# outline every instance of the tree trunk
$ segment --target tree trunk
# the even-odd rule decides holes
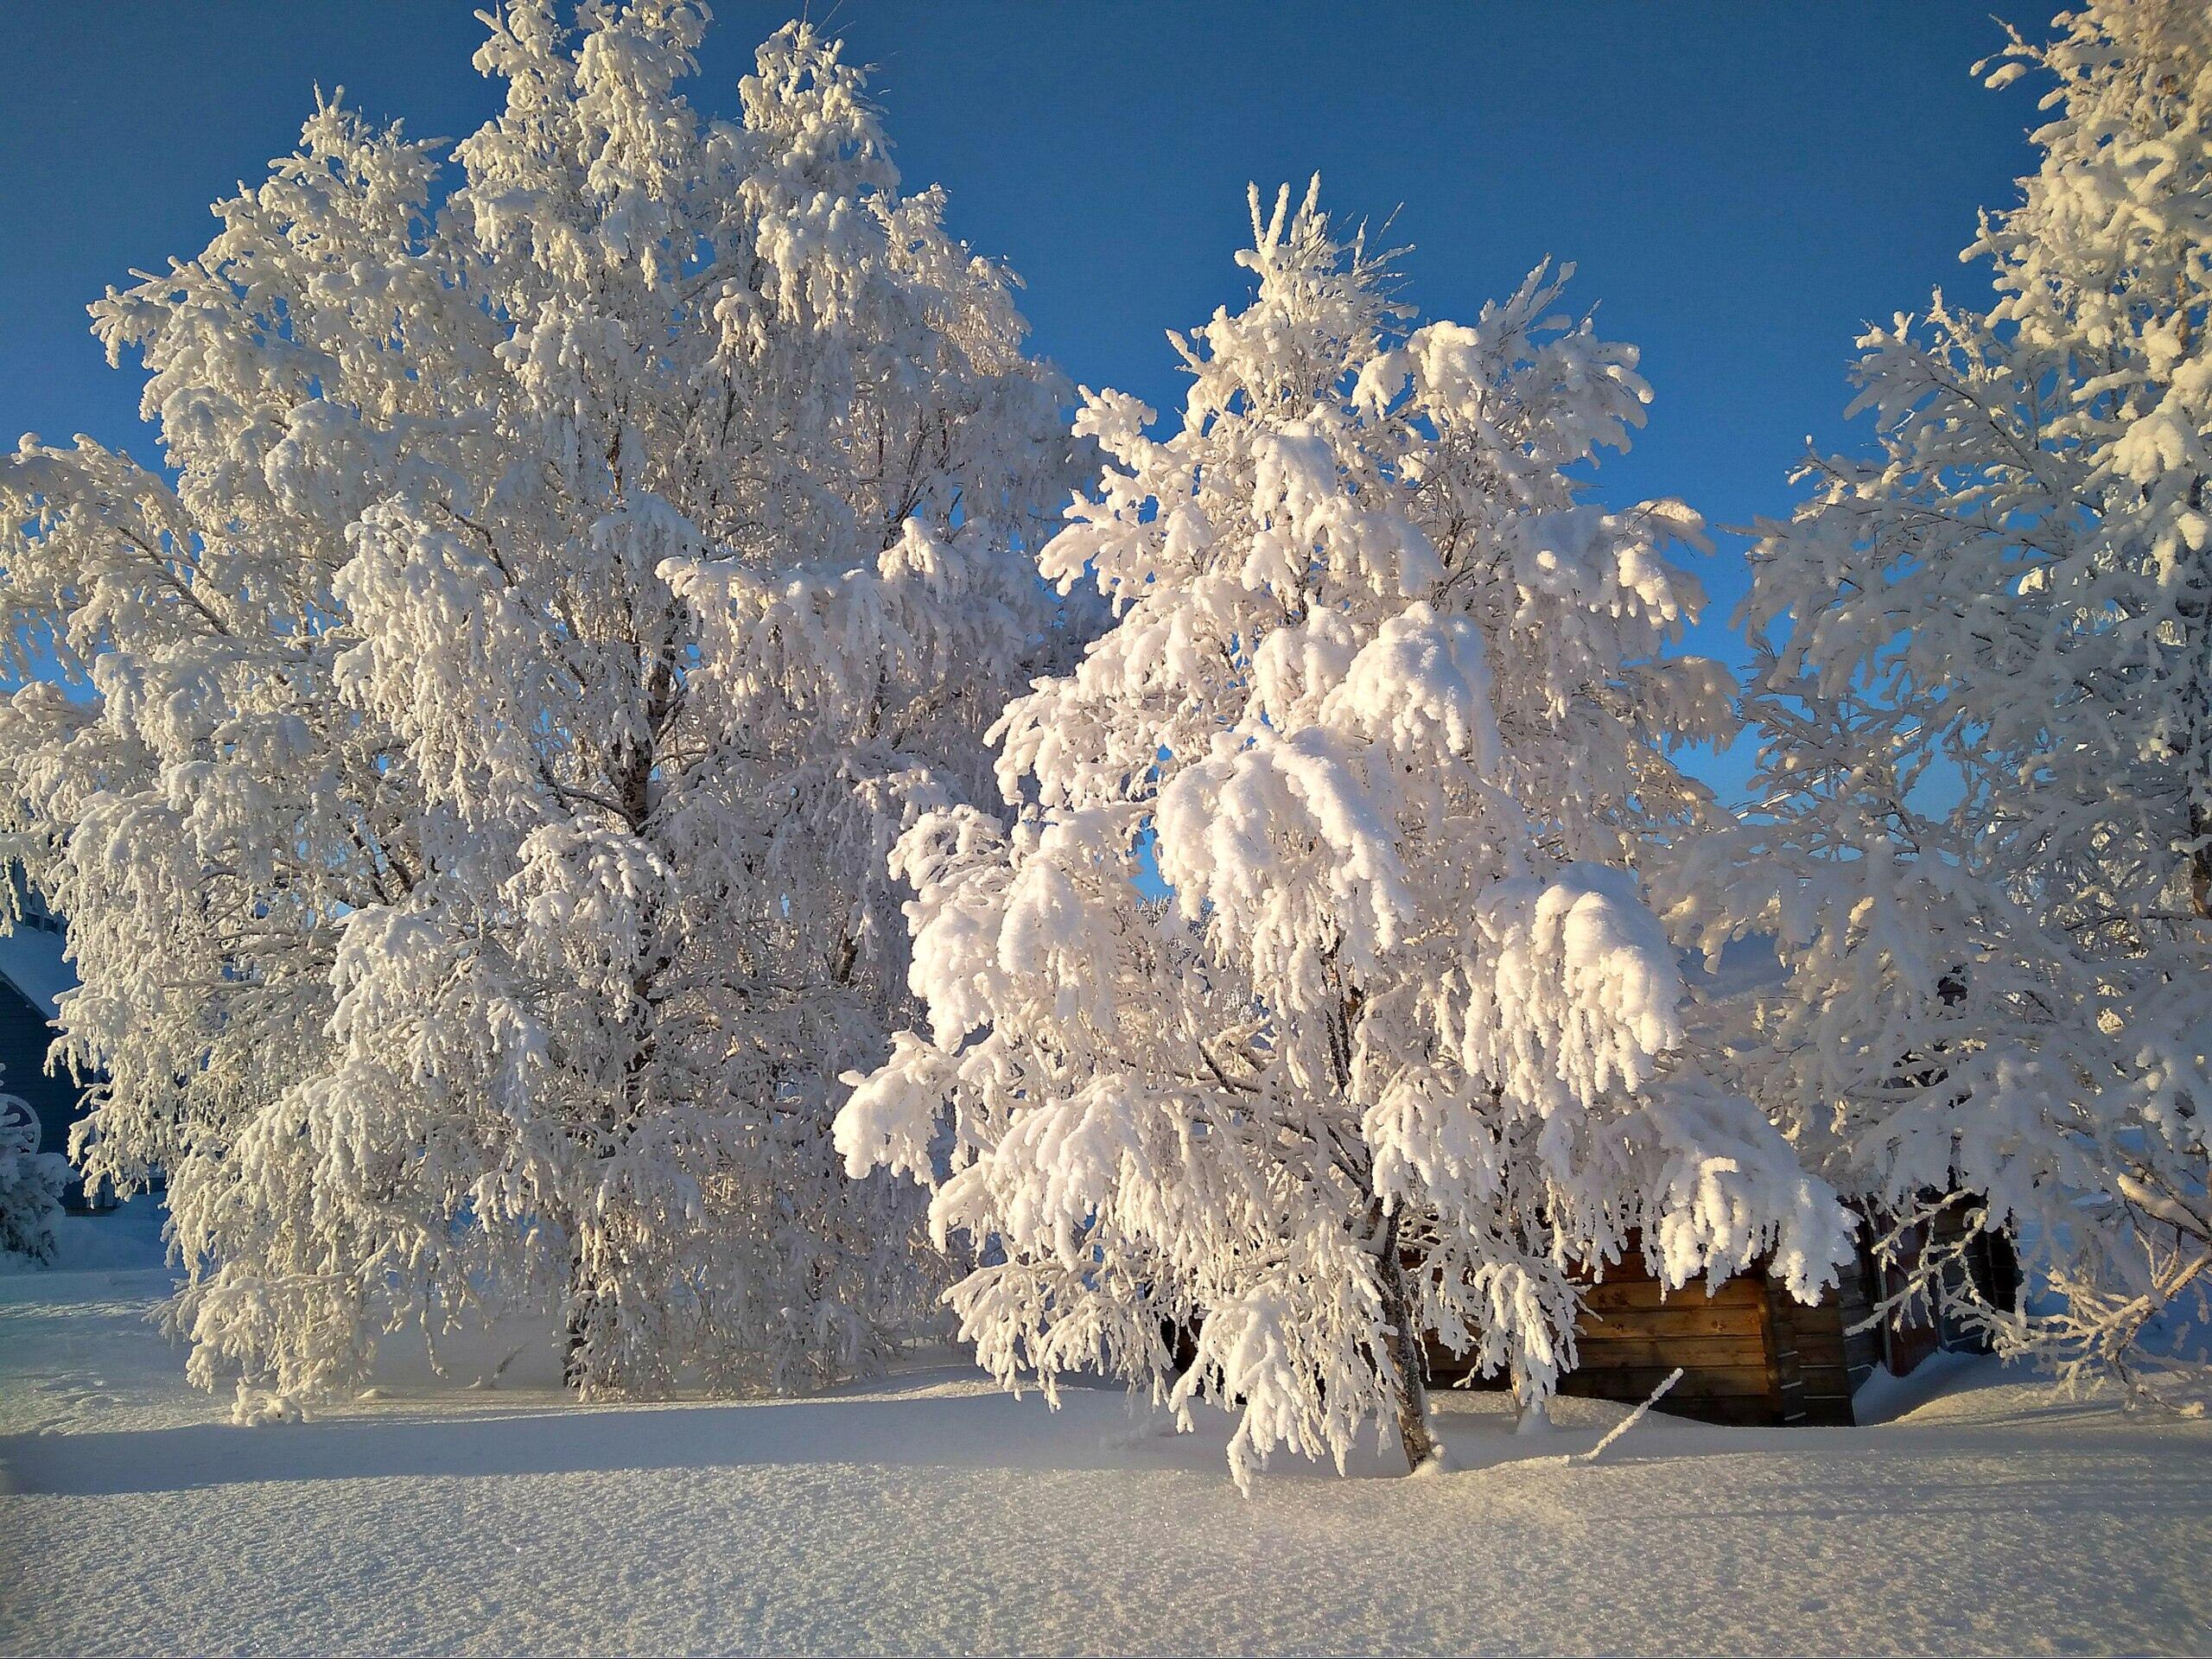
[[[563,1374],[563,1388],[573,1393],[582,1393],[592,1381],[586,1350],[598,1304],[595,1294],[582,1287],[582,1263],[579,1259],[572,1260],[569,1293],[564,1323]]]
[[[1410,1289],[1398,1249],[1398,1214],[1395,1210],[1383,1223],[1377,1236],[1377,1277],[1385,1317],[1393,1327],[1390,1357],[1396,1372],[1395,1404],[1398,1429],[1410,1472],[1418,1471],[1438,1458],[1440,1448],[1428,1422],[1425,1357]]]
[[[1376,1356],[1378,1370],[1395,1372],[1395,1404],[1401,1440],[1412,1473],[1440,1461],[1440,1449],[1428,1423],[1425,1358],[1421,1332],[1399,1246],[1401,1210],[1391,1208],[1386,1216],[1384,1199],[1377,1193],[1370,1198],[1367,1233],[1376,1260],[1376,1278],[1385,1319],[1391,1325],[1389,1356]],[[1338,1089],[1348,1093],[1352,1072],[1353,1048],[1362,999],[1356,987],[1341,997],[1330,1030]],[[1372,1189],[1371,1160],[1360,1179]]]

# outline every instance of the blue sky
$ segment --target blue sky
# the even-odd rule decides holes
[[[1181,388],[1162,330],[1192,324],[1249,291],[1231,256],[1247,233],[1243,188],[1321,174],[1332,212],[1392,224],[1414,301],[1427,316],[1470,315],[1548,254],[1578,264],[1572,299],[1596,306],[1605,331],[1640,345],[1656,400],[1637,449],[1601,473],[1608,499],[1676,493],[1722,524],[1788,510],[1789,467],[1805,443],[1865,442],[1842,422],[1851,342],[1864,321],[1922,306],[1931,286],[1979,301],[1986,283],[1957,259],[1980,207],[2010,203],[2036,114],[2031,85],[1992,93],[1968,70],[2002,40],[1988,0],[1668,5],[1630,0],[1560,5],[1061,4],[842,0],[829,18],[874,81],[908,185],[945,184],[955,232],[1021,272],[1038,347],[1084,384],[1116,385],[1173,409]],[[82,309],[108,283],[203,247],[213,228],[206,206],[290,147],[318,83],[419,135],[461,136],[494,111],[498,92],[467,62],[481,33],[469,0],[205,0],[189,6],[109,0],[99,6],[14,7],[0,78],[0,435],[90,434],[154,461],[152,435],[137,423],[137,376],[106,369]],[[693,98],[711,111],[732,114],[752,46],[787,15],[779,5],[721,3]],[[1745,585],[1738,541],[1698,566],[1715,601],[1696,648],[1741,660],[1728,619]],[[2052,0],[1997,1],[1999,14],[2038,28]],[[1725,791],[1742,777],[1741,755],[1700,766]]]

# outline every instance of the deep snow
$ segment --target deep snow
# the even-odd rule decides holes
[[[72,1221],[64,1270],[0,1276],[0,1651],[1126,1650],[2202,1651],[2212,1641],[2212,1427],[2057,1401],[1979,1362],[1890,1386],[1891,1422],[1853,1430],[1735,1431],[1651,1415],[1592,1466],[1563,1465],[1623,1414],[1618,1407],[1562,1401],[1554,1434],[1516,1439],[1494,1395],[1441,1401],[1453,1468],[1440,1479],[1404,1482],[1370,1446],[1348,1481],[1278,1459],[1248,1503],[1229,1482],[1223,1418],[1184,1438],[1132,1424],[1118,1392],[1074,1390],[1056,1415],[1038,1397],[1008,1400],[961,1363],[917,1364],[888,1381],[806,1402],[575,1408],[541,1388],[474,1394],[397,1379],[381,1396],[270,1428],[233,1428],[143,1318],[168,1281],[146,1262],[147,1217]]]

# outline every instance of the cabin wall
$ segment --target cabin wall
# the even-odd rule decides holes
[[[1841,1282],[1835,1297],[1849,1390],[1854,1395],[1883,1361],[1882,1333],[1872,1326],[1869,1281],[1861,1261],[1855,1259],[1841,1269]]]
[[[1878,1283],[1862,1226],[1859,1252],[1814,1306],[1800,1303],[1762,1269],[1732,1276],[1708,1291],[1700,1281],[1669,1292],[1649,1274],[1632,1238],[1624,1262],[1605,1267],[1603,1278],[1588,1285],[1576,1333],[1576,1365],[1559,1379],[1560,1395],[1640,1404],[1678,1367],[1683,1373],[1659,1408],[1675,1415],[1728,1425],[1844,1427],[1854,1424],[1853,1396],[1880,1364],[1902,1376],[1935,1349],[1980,1349],[1986,1344],[1948,1313],[1936,1328],[1872,1319]],[[1971,1275],[1981,1294],[2000,1306],[2012,1301],[2019,1271],[2004,1237],[1984,1234],[1970,1241],[1961,1271]],[[1467,1357],[1452,1355],[1432,1338],[1426,1351],[1431,1386],[1503,1389],[1507,1379],[1477,1376]],[[1179,1366],[1196,1357],[1192,1332],[1170,1332]]]
[[[1880,1287],[1885,1295],[1902,1299],[1910,1278],[1909,1265],[1930,1247],[1958,1258],[1947,1263],[1942,1274],[1946,1293],[1932,1315],[1923,1304],[1909,1316],[1895,1311],[1867,1336],[1871,1364],[1878,1360],[1895,1376],[1906,1376],[1936,1351],[1988,1351],[1986,1338],[1967,1324],[1956,1309],[1969,1289],[1992,1306],[2011,1306],[2021,1284],[2017,1256],[2005,1236],[1976,1230],[1969,1236],[1962,1205],[1953,1205],[1905,1233],[1897,1242],[1895,1262],[1876,1263],[1871,1251],[1872,1224],[1861,1228],[1859,1267],[1863,1284]],[[1852,1323],[1866,1318],[1859,1312]]]
[[[1631,1402],[1645,1399],[1678,1366],[1684,1375],[1669,1391],[1663,1410],[1723,1424],[1775,1421],[1774,1321],[1764,1278],[1744,1274],[1725,1281],[1707,1294],[1701,1283],[1667,1294],[1635,1256],[1630,1261],[1608,1268],[1604,1281],[1591,1287],[1576,1337],[1577,1367],[1560,1379],[1561,1394]]]
[[[1786,1425],[1847,1427],[1855,1421],[1852,1401],[1854,1386],[1847,1326],[1863,1316],[1864,1299],[1856,1272],[1846,1270],[1843,1286],[1831,1288],[1813,1306],[1799,1302],[1781,1282],[1760,1274],[1768,1302],[1771,1349],[1773,1421]],[[1861,1313],[1856,1317],[1848,1313],[1847,1291],[1854,1292]]]
[[[1678,1367],[1683,1371],[1659,1408],[1675,1415],[1731,1425],[1850,1421],[1848,1376],[1841,1319],[1833,1306],[1803,1309],[1760,1273],[1735,1275],[1707,1292],[1701,1281],[1668,1293],[1630,1249],[1626,1261],[1606,1267],[1603,1280],[1589,1286],[1576,1335],[1577,1365],[1559,1380],[1561,1395],[1640,1403]],[[1433,1382],[1472,1387],[1502,1387],[1502,1379],[1471,1377],[1469,1363],[1432,1345],[1429,1357]]]
[[[1762,1270],[1733,1276],[1708,1292],[1700,1281],[1667,1293],[1645,1268],[1636,1248],[1589,1287],[1576,1338],[1578,1363],[1559,1382],[1561,1395],[1640,1403],[1678,1366],[1684,1372],[1660,1408],[1676,1415],[1736,1425],[1851,1426],[1855,1421],[1852,1398],[1879,1363],[1903,1376],[1936,1349],[1979,1349],[1980,1340],[1948,1313],[1936,1326],[1872,1319],[1877,1269],[1861,1244],[1860,1258],[1845,1264],[1835,1284],[1814,1306],[1802,1305]],[[2018,1279],[2010,1248],[2001,1237],[1983,1235],[1970,1243],[1963,1269],[1993,1300],[2009,1302]],[[1502,1380],[1470,1377],[1468,1363],[1431,1346],[1431,1377],[1440,1385],[1502,1386]]]

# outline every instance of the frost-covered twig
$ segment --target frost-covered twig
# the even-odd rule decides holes
[[[1649,1395],[1587,1452],[1568,1455],[1563,1461],[1572,1464],[1593,1464],[1600,1455],[1628,1433],[1684,1375],[1683,1368],[1676,1367]]]

